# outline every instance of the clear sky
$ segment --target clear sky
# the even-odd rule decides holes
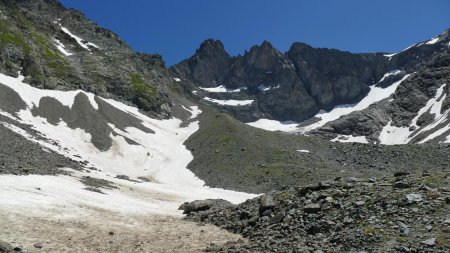
[[[100,25],[117,33],[136,51],[161,54],[169,66],[191,56],[204,39],[213,38],[222,40],[227,51],[232,55],[242,54],[253,45],[259,44],[264,40],[268,40],[281,51],[287,51],[292,43],[298,41],[307,43],[315,47],[326,47],[355,52],[397,52],[419,41],[427,40],[450,27],[450,0],[278,0],[123,0],[60,0],[65,6],[79,9],[88,17]]]

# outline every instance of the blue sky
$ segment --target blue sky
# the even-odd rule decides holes
[[[161,54],[169,66],[191,56],[204,39],[213,38],[222,40],[227,51],[232,55],[242,54],[253,45],[259,44],[264,40],[268,40],[281,51],[287,51],[292,43],[298,41],[307,43],[315,47],[326,47],[355,52],[397,52],[419,41],[427,40],[450,27],[450,0],[444,0],[270,0],[123,0],[61,0],[65,6],[79,9],[95,22],[117,33],[136,51]]]

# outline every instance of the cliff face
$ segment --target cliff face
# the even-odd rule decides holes
[[[414,45],[396,54],[354,54],[333,49],[313,48],[303,43],[294,43],[286,53],[279,52],[268,41],[253,47],[242,56],[230,57],[224,52],[222,42],[209,40],[203,43],[193,57],[171,67],[170,71],[173,76],[178,77],[194,91],[194,97],[233,115],[244,122],[255,121],[262,118],[302,122],[299,130],[331,139],[341,136],[364,136],[368,142],[391,144],[413,143],[428,141],[443,142],[447,141],[446,136],[450,135],[448,87],[450,71],[449,62],[450,39],[448,30],[434,38]],[[324,124],[313,124],[321,120],[318,111],[334,113],[331,109],[340,107],[348,107],[347,112]],[[375,92],[368,92],[376,90],[386,94],[388,86],[392,93],[387,95],[388,99],[377,98]],[[253,101],[249,103],[238,105],[226,102],[233,100]],[[219,52],[224,57],[213,57],[205,52]],[[357,106],[361,102],[368,106]],[[399,138],[400,132],[406,136]],[[204,87],[217,87],[210,89]]]
[[[276,49],[267,41],[258,46],[254,46],[242,56],[230,57],[224,50],[221,41],[206,40],[192,57],[177,64],[170,68],[172,75],[191,82],[198,87],[214,87],[222,85],[230,89],[246,87],[246,95],[255,100],[254,105],[247,109],[252,116],[247,117],[237,116],[244,121],[262,117],[266,117],[281,120],[291,120],[302,121],[316,114],[320,109],[329,110],[338,104],[351,103],[362,98],[369,90],[369,86],[376,82],[388,68],[388,59],[381,54],[353,54],[331,49],[316,49],[302,43],[294,43],[287,53],[283,53]],[[230,108],[234,112],[237,108]],[[258,111],[257,115],[251,112]],[[240,107],[241,111],[246,109]]]

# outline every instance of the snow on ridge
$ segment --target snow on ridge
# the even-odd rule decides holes
[[[382,82],[383,81],[390,76],[395,75],[401,74],[402,71],[397,69],[397,70],[390,71],[384,74],[384,75],[380,80],[379,82]]]
[[[152,129],[155,133],[148,133],[133,127],[122,129],[109,123],[115,134],[111,133],[112,145],[108,151],[99,151],[92,142],[92,136],[83,129],[72,129],[62,120],[56,125],[48,123],[46,119],[32,114],[31,109],[33,105],[38,105],[41,97],[53,97],[70,108],[74,102],[74,98],[79,91],[62,91],[40,90],[22,82],[23,77],[15,78],[0,74],[0,83],[14,90],[25,102],[28,108],[18,112],[16,120],[20,123],[29,125],[51,142],[38,140],[23,129],[9,125],[4,125],[24,137],[60,154],[80,161],[85,160],[99,171],[82,172],[70,171],[74,176],[41,176],[37,175],[21,176],[0,175],[0,197],[2,201],[1,209],[24,210],[33,210],[33,215],[39,212],[51,212],[48,217],[54,217],[67,211],[87,215],[88,208],[99,208],[107,210],[130,213],[130,212],[177,215],[182,213],[176,209],[181,203],[197,199],[214,198],[226,199],[236,204],[256,195],[208,187],[186,167],[194,158],[191,153],[182,143],[199,129],[198,121],[191,122],[188,126],[181,127],[182,120],[174,118],[163,120],[150,118],[140,113],[138,109],[111,99],[99,98],[117,109],[135,117],[147,128]],[[83,190],[84,186],[76,179],[86,176],[108,180],[120,187],[112,190],[102,189],[105,195]],[[115,178],[116,175],[126,175],[133,179],[146,176],[151,182],[136,183]],[[201,111],[197,107],[190,107],[191,118],[195,118]],[[136,141],[138,145],[130,144],[129,140]],[[93,98],[93,94],[85,93],[88,97]],[[37,191],[35,187],[41,187],[42,191]],[[14,198],[3,198],[3,196],[14,196]],[[7,114],[2,112],[0,107],[0,114]]]
[[[369,143],[366,138],[365,136],[361,136],[343,135],[338,135],[338,136],[330,141],[334,142],[349,143],[360,143],[367,144]]]
[[[404,49],[400,52],[398,53],[386,54],[382,55],[389,58],[389,60],[394,56],[402,52],[404,52],[417,45],[417,44],[412,44],[414,45],[411,45]],[[420,44],[418,45],[419,47],[420,45]]]
[[[57,49],[66,56],[69,56],[74,55],[72,53],[68,52],[65,48],[65,47],[58,39],[54,39],[54,40],[56,44]]]
[[[232,100],[234,99],[228,100],[223,100],[215,99],[207,97],[204,97],[203,99],[210,102],[220,105],[231,106],[244,106],[252,104],[255,101],[253,100]]]
[[[210,88],[198,87],[201,89],[211,93],[235,93],[240,92],[247,89],[247,87],[243,87],[245,86],[235,89],[229,89],[224,86],[225,85],[221,85],[219,86]]]
[[[76,40],[79,45],[89,51],[91,51],[90,47],[94,47],[98,49],[100,48],[95,44],[90,42],[84,42],[86,41],[77,36],[73,34],[66,28],[62,26],[60,26],[62,31],[71,37]]]
[[[385,54],[382,56],[388,57],[386,58],[391,58],[399,53],[393,53],[391,54]]]
[[[264,119],[260,119],[254,122],[246,123],[248,125],[258,128],[270,131],[278,131],[289,132],[293,132],[297,130],[298,123],[296,122],[290,121],[282,122],[274,120]]]
[[[433,38],[427,42],[425,43],[428,45],[432,45],[438,42],[439,41],[439,37],[434,37],[436,38]]]
[[[322,110],[316,114],[315,118],[321,119],[314,123],[300,128],[300,132],[307,132],[317,128],[321,127],[327,123],[338,119],[342,116],[347,115],[353,112],[363,110],[367,108],[373,104],[389,97],[394,93],[399,85],[411,75],[409,74],[403,77],[402,79],[389,86],[384,88],[373,86],[369,87],[372,89],[369,92],[362,100],[355,104],[339,105],[334,108],[330,111],[326,112]]]

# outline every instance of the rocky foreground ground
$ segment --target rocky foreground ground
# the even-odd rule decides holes
[[[224,245],[211,244],[206,250],[210,252],[381,252],[450,252],[450,171],[429,171],[412,174],[397,171],[392,177],[364,179],[352,178],[343,179],[337,178],[333,181],[325,181],[315,185],[274,191],[238,205],[232,205],[222,200],[195,201],[181,206],[185,211],[188,220],[212,224],[242,235],[250,241],[231,241]]]

